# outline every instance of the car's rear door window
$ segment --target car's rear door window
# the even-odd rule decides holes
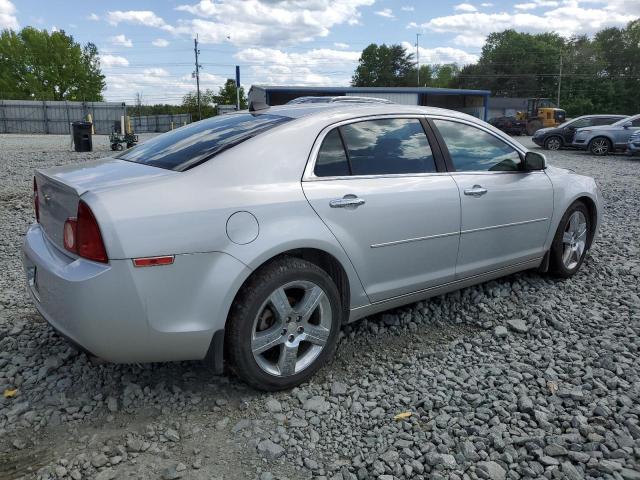
[[[291,120],[291,117],[269,114],[236,113],[236,114],[222,115],[200,121],[153,138],[121,154],[116,158],[134,162],[177,171],[183,171],[202,163],[215,155],[276,126]]]
[[[327,134],[320,148],[315,165],[314,174],[319,177],[344,176],[350,175],[350,170],[346,153],[340,135],[339,130],[336,128]]]
[[[403,118],[396,119],[385,119],[362,121],[341,126],[340,130],[346,148],[348,160],[350,164],[352,175],[374,175],[419,173],[436,172],[436,166],[432,150],[425,132],[419,119]]]
[[[495,136],[478,128],[464,123],[445,120],[434,119],[433,121],[444,140],[454,167],[456,171],[519,171],[522,161],[519,153],[514,148]]]

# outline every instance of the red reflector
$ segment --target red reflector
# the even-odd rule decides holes
[[[133,259],[134,267],[144,267],[155,266],[168,265],[173,264],[174,260],[174,256],[162,256],[158,257],[151,257],[137,258]]]

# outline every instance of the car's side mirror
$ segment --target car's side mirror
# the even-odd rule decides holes
[[[543,154],[536,152],[530,151],[525,154],[523,165],[523,171],[535,171],[544,170],[546,167],[546,158]]]
[[[632,127],[632,122],[626,122],[623,126],[624,129],[628,129],[628,128]]]

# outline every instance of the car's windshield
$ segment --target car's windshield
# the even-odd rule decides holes
[[[292,119],[281,115],[265,114],[239,113],[219,116],[203,120],[153,138],[117,156],[118,159],[179,171],[183,171],[202,163],[219,153],[276,126]]]

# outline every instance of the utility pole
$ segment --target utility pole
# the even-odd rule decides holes
[[[416,33],[416,49],[417,69],[417,86],[420,87],[420,69],[419,50],[419,38],[421,34],[420,33]]]
[[[240,112],[240,66],[236,65],[235,69],[236,79],[235,78],[236,84],[236,110]]]
[[[195,64],[195,70],[194,75],[196,79],[197,93],[198,120],[202,120],[201,113],[201,102],[200,95],[199,72],[200,67],[199,63],[198,58],[200,52],[198,48],[198,37],[197,34],[195,39],[194,37],[194,42]]]
[[[558,81],[557,100],[557,107],[560,108],[560,104],[561,86],[562,76],[563,60],[562,53],[560,54],[559,75]]]

